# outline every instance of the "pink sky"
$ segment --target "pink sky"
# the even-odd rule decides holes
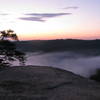
[[[1,27],[0,25],[0,30],[9,29],[13,29],[18,35],[21,40],[25,40],[42,39],[60,39],[69,38],[88,39],[99,39],[100,37],[100,0],[4,0],[0,1],[0,21]]]

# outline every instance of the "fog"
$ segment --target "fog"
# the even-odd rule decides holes
[[[33,65],[48,66],[55,67],[67,70],[79,75],[86,77],[88,77],[93,74],[94,74],[97,68],[100,68],[100,56],[91,56],[91,57],[89,56],[78,54],[73,53],[69,52],[57,52],[55,53],[27,53],[26,57],[27,57],[26,65]],[[16,64],[15,62],[14,64]]]

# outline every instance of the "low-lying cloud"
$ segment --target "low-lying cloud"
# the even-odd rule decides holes
[[[58,68],[73,72],[73,73],[78,74],[85,77],[88,77],[94,74],[96,70],[96,69],[100,68],[100,56],[88,56],[75,53],[71,52],[56,52],[52,53],[45,53],[41,54],[37,53],[29,53],[27,54],[27,58],[26,65],[30,65],[49,66]],[[15,65],[17,65],[16,62]]]
[[[94,74],[96,70],[96,69],[100,68],[100,56],[91,56],[93,57],[86,56],[79,54],[71,52],[58,52],[54,53],[45,53],[41,55],[39,55],[33,54],[33,57],[30,53],[31,56],[28,57],[28,60],[26,64],[29,65],[29,64],[33,65],[48,66],[60,68],[65,70],[70,71],[76,74],[78,74],[85,77],[88,77]]]

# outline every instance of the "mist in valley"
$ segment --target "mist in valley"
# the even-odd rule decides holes
[[[27,65],[47,66],[54,67],[62,69],[73,72],[73,73],[86,77],[88,77],[95,73],[96,69],[100,68],[100,56],[89,56],[75,53],[71,52],[60,52],[44,53],[37,52],[35,53],[27,53],[26,56],[27,57],[26,64]],[[17,62],[15,62],[14,65],[17,65]]]

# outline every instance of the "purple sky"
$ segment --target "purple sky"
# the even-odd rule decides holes
[[[47,39],[66,38],[74,38],[89,39],[93,39],[100,38],[100,0],[0,0],[0,21],[1,25],[0,30],[7,29],[13,29],[19,35],[20,39]]]

